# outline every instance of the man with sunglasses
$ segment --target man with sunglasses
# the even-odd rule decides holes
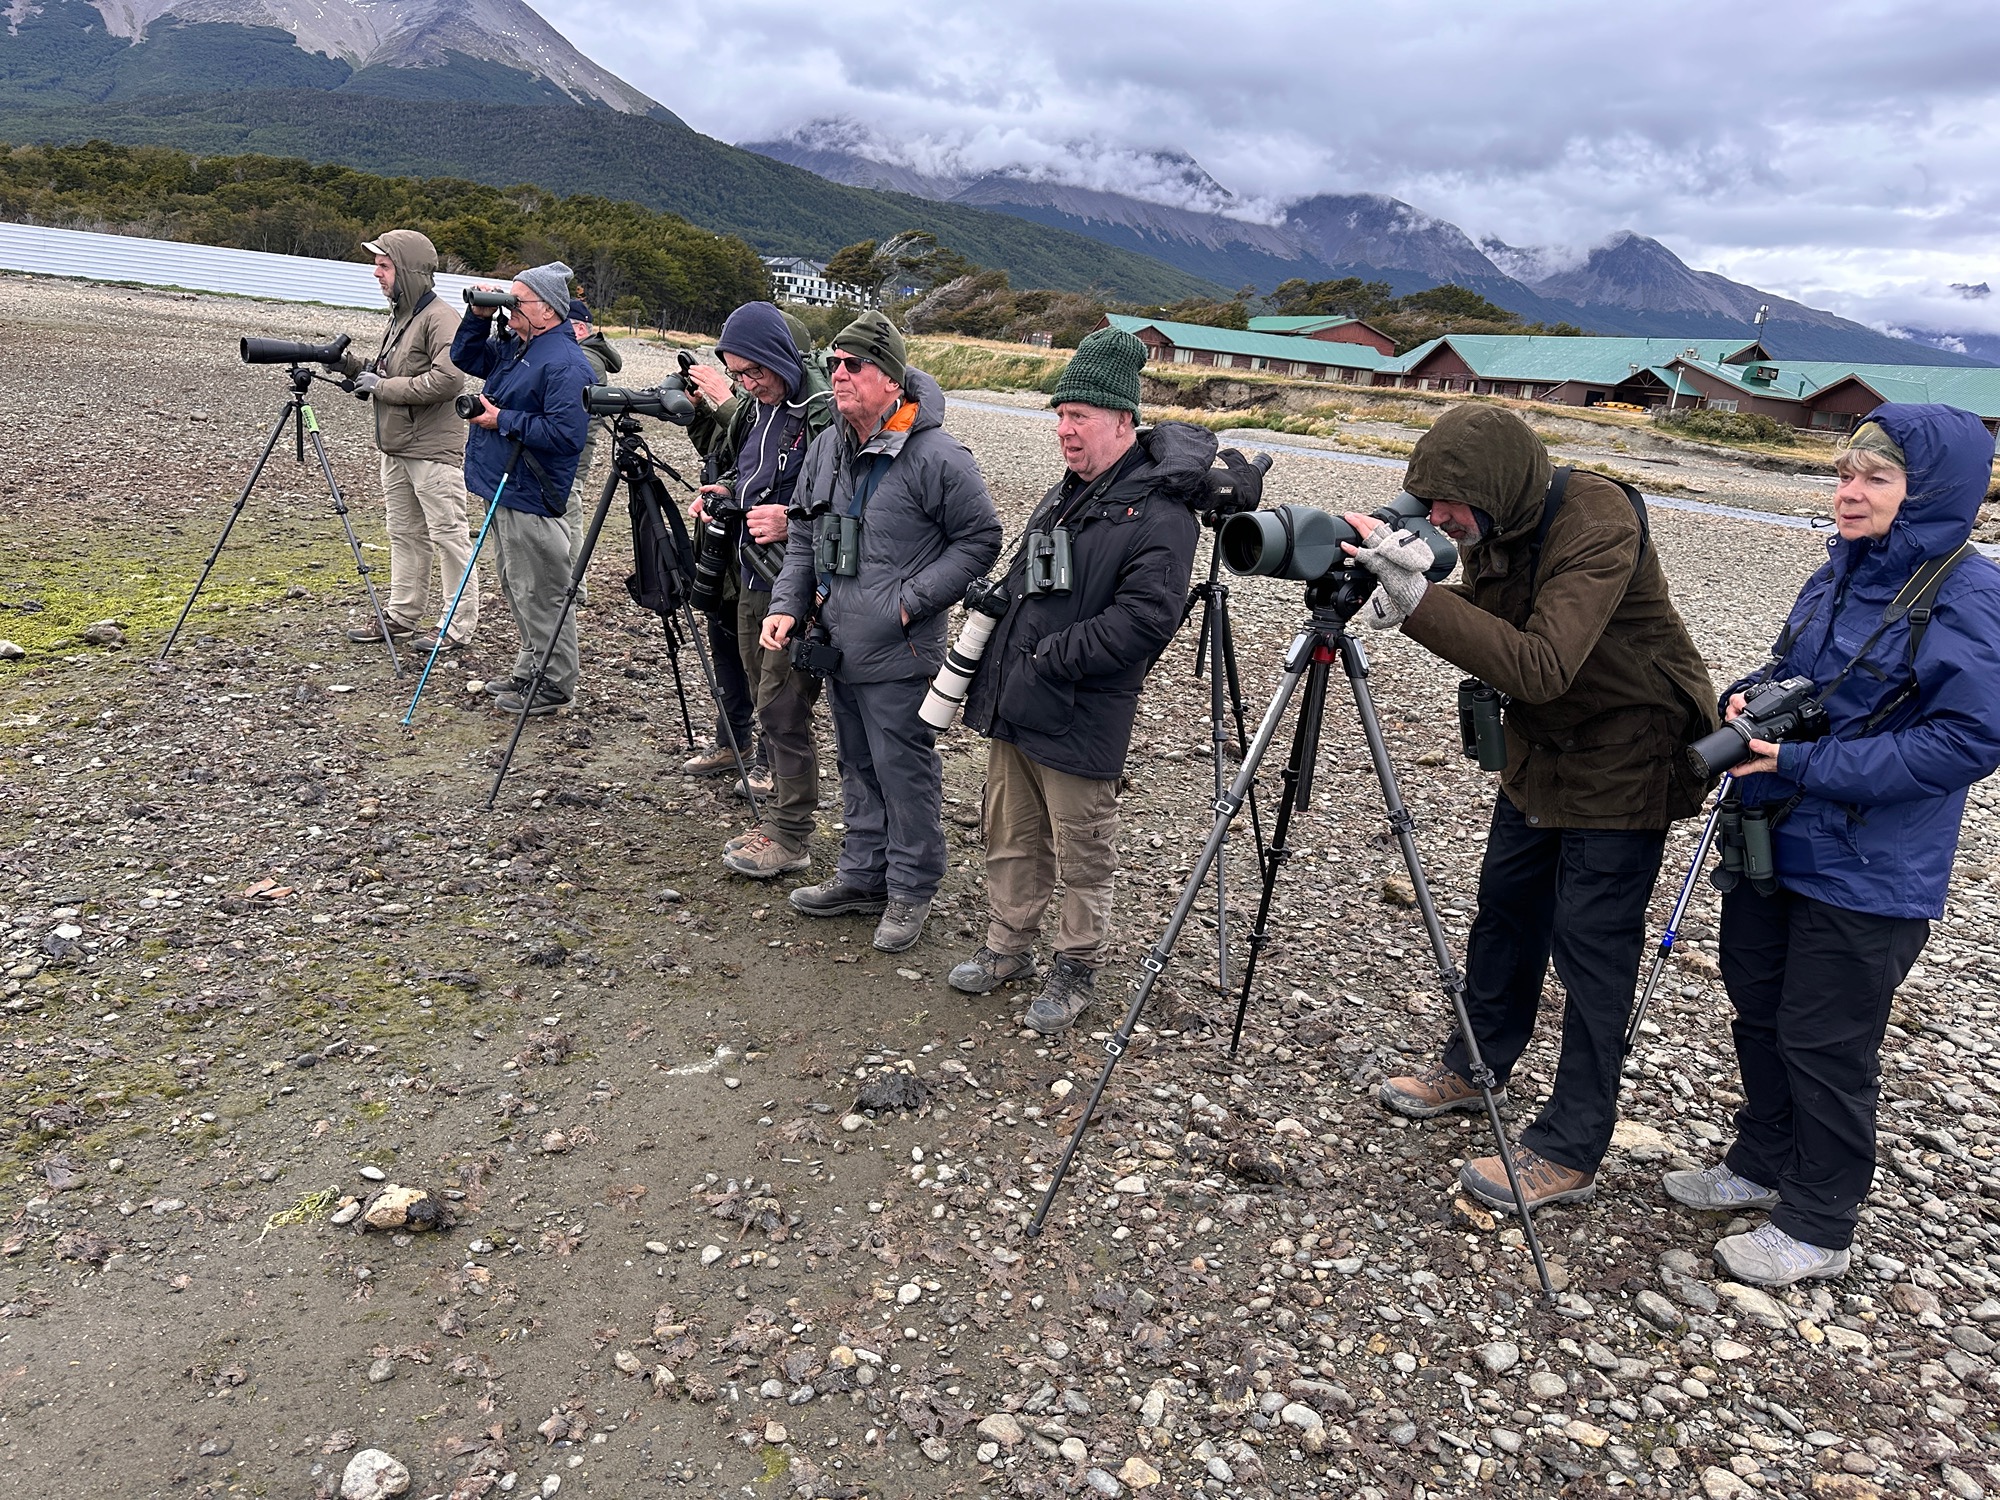
[[[907,367],[903,338],[882,312],[864,312],[833,341],[833,395],[840,419],[812,442],[792,502],[785,560],[761,632],[766,650],[784,649],[803,621],[818,620],[839,660],[830,668],[829,687],[841,772],[845,838],[833,877],[790,893],[791,906],[807,915],[881,914],[873,942],[879,951],[900,952],[918,941],[946,865],[941,770],[933,731],[917,714],[930,679],[944,662],[947,613],[997,558],[1002,532],[992,499],[969,451],[943,430],[944,398],[934,378]]]
[[[717,482],[705,485],[690,511],[699,520],[708,512],[739,511],[738,591],[733,606],[734,636],[749,698],[756,712],[769,782],[757,788],[764,799],[759,827],[729,840],[721,856],[727,869],[761,881],[810,867],[809,843],[818,799],[818,766],[812,721],[819,681],[793,671],[788,652],[763,648],[758,638],[771,600],[771,585],[784,561],[790,503],[808,445],[834,418],[833,397],[819,363],[801,353],[801,334],[774,304],[756,301],[737,308],[726,321],[716,347],[728,381],[706,366],[694,366],[689,376],[715,410],[719,431],[707,451],[721,454],[726,468]],[[744,393],[732,399],[729,383]]]

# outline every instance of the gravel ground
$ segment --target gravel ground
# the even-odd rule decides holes
[[[622,603],[623,529],[598,554],[579,710],[531,730],[493,813],[481,805],[505,731],[466,685],[508,659],[505,608],[489,597],[476,659],[436,680],[407,732],[409,681],[340,636],[363,602],[321,482],[280,454],[170,660],[157,653],[283,396],[282,380],[233,361],[236,335],[317,336],[371,320],[317,309],[0,278],[0,630],[30,653],[0,667],[0,1042],[11,1167],[0,1189],[0,1465],[19,1493],[53,1496],[332,1494],[363,1449],[395,1455],[416,1494],[1279,1494],[1980,1494],[2000,1487],[1994,1359],[2000,1303],[2000,1059],[1993,1054],[1996,821],[1992,789],[1975,789],[1950,912],[1898,1000],[1886,1058],[1881,1169],[1847,1278],[1775,1297],[1715,1280],[1707,1248],[1732,1226],[1667,1204],[1657,1174],[1712,1159],[1738,1101],[1706,888],[1627,1082],[1624,1119],[1594,1202],[1537,1219],[1562,1295],[1543,1303],[1518,1232],[1454,1198],[1455,1167],[1489,1145],[1475,1121],[1412,1126],[1372,1104],[1373,1083],[1432,1054],[1444,1012],[1348,699],[1335,687],[1313,806],[1297,827],[1240,1059],[1230,1063],[1209,893],[1110,1088],[1041,1241],[1022,1227],[1103,1060],[1104,1030],[1051,1045],[1015,1029],[1021,992],[967,1001],[941,981],[979,934],[978,743],[957,729],[944,742],[953,866],[925,941],[893,959],[872,952],[865,922],[809,923],[713,862],[743,805],[676,772],[686,748],[658,623]],[[1119,944],[1090,1023],[1106,1027],[1209,828],[1208,698],[1184,636],[1148,684],[1122,835]],[[1453,743],[1455,672],[1398,638],[1369,642],[1383,722],[1451,939],[1463,942],[1492,788]],[[1718,682],[1755,663],[1820,548],[1811,532],[1659,509],[1652,532]],[[949,415],[1015,522],[1056,471],[1046,422],[963,404]],[[1239,579],[1231,600],[1250,713],[1260,713],[1301,610],[1295,586]],[[1285,452],[1270,497],[1342,508],[1387,500],[1395,469]],[[382,543],[363,412],[329,391],[320,413],[370,561]],[[1229,843],[1231,970],[1241,961],[1252,858],[1247,832]],[[1514,1123],[1540,1102],[1555,1060],[1545,1037],[1516,1074]],[[636,377],[667,357],[631,345]]]

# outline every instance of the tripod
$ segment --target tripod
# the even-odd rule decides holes
[[[1648,1009],[1661,981],[1663,971],[1678,938],[1679,928],[1716,835],[1734,784],[1734,775],[1725,772],[1717,786],[1714,805],[1705,824],[1695,853],[1667,921],[1643,989],[1629,1021],[1623,1044],[1625,1055],[1629,1056],[1637,1041]]]
[[[1215,802],[1216,820],[1160,938],[1142,962],[1144,974],[1126,1014],[1106,1047],[1107,1059],[1026,1232],[1037,1238],[1119,1058],[1125,1053],[1154,984],[1164,971],[1180,931],[1242,805],[1290,703],[1302,682],[1305,686],[1274,830],[1274,845],[1264,859],[1264,883],[1252,961],[1263,933],[1290,821],[1300,801],[1308,799],[1325,711],[1330,666],[1338,659],[1347,676],[1385,806],[1424,921],[1441,982],[1452,1003],[1456,1023],[1469,1052],[1468,1072],[1479,1089],[1544,1295],[1553,1301],[1554,1291],[1494,1099],[1495,1078],[1483,1058],[1465,1005],[1463,976],[1453,963],[1416,849],[1413,820],[1402,801],[1368,685],[1369,665],[1361,645],[1343,627],[1366,598],[1367,587],[1347,577],[1317,579],[1306,587],[1311,618],[1288,648],[1282,680],[1231,785]]]
[[[637,497],[645,486],[657,489],[662,470],[687,487],[680,475],[653,456],[640,433],[638,419],[628,414],[611,421],[615,444],[612,464],[576,558],[559,617],[522,697],[522,705],[485,805],[493,808],[563,630],[573,612],[613,499],[622,481]],[[684,588],[677,592],[677,609],[683,617],[682,628],[693,643],[709,690],[716,703],[721,701],[716,675]],[[751,802],[753,819],[762,817],[741,748],[724,714],[721,728],[736,761],[744,792]],[[684,723],[692,741],[692,726],[681,681],[673,623],[663,616],[668,629],[669,655]],[[635,525],[635,547],[639,544]]]
[[[1202,614],[1195,649],[1194,676],[1199,680],[1206,670],[1210,683],[1210,721],[1214,798],[1219,802],[1228,784],[1223,765],[1229,718],[1233,715],[1239,763],[1246,751],[1248,736],[1228,605],[1230,589],[1221,576],[1220,513],[1207,513],[1202,520],[1214,530],[1207,578],[1191,588],[1182,623],[1200,604]],[[1226,993],[1229,984],[1226,876],[1226,849],[1218,849],[1215,864],[1218,992]],[[1264,860],[1263,832],[1253,784],[1248,801],[1261,874]],[[1252,938],[1252,965],[1261,937]]]
[[[403,676],[403,668],[382,606],[370,579],[371,565],[366,562],[349,517],[349,511],[327,456],[316,415],[305,397],[314,379],[340,384],[331,378],[295,363],[286,370],[292,391],[231,511],[220,535],[158,658],[164,662],[172,648],[278,442],[289,426],[294,430],[296,463],[304,464],[308,436],[354,558],[356,569],[365,587],[396,676]]]

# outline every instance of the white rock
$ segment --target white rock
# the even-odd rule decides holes
[[[1147,1179],[1142,1175],[1132,1175],[1120,1179],[1113,1184],[1113,1191],[1120,1194],[1143,1195],[1147,1190]]]
[[[903,1284],[897,1291],[896,1298],[899,1305],[908,1306],[917,1302],[922,1297],[922,1288],[917,1284],[912,1282]]]
[[[1480,1346],[1477,1352],[1480,1363],[1489,1373],[1497,1375],[1504,1373],[1519,1363],[1521,1351],[1516,1344],[1505,1341],[1492,1341]]]
[[[724,1253],[720,1247],[712,1244],[703,1248],[700,1255],[700,1260],[703,1267],[712,1265],[721,1259]]]
[[[410,1485],[411,1477],[407,1468],[390,1454],[378,1449],[367,1449],[355,1454],[344,1471],[340,1491],[341,1500],[390,1500],[405,1493]]]
[[[1702,1491],[1707,1500],[1736,1500],[1748,1491],[1744,1482],[1728,1469],[1712,1466],[1704,1470],[1701,1477]]]
[[[1022,1442],[1024,1432],[1019,1422],[1013,1415],[1003,1412],[995,1412],[982,1419],[976,1428],[977,1436],[1010,1448]]]

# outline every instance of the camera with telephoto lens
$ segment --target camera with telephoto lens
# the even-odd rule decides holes
[[[1004,584],[981,579],[969,586],[963,600],[967,616],[920,708],[919,718],[939,731],[947,729],[963,704],[970,684],[995,629],[1009,608],[1010,600]]]
[[[1218,525],[1229,516],[1254,511],[1261,503],[1263,477],[1270,469],[1273,460],[1267,453],[1248,458],[1234,448],[1219,451],[1216,464],[1203,473],[1201,495],[1195,506],[1206,524]]]
[[[464,420],[469,422],[480,416],[484,408],[483,394],[476,392],[466,392],[455,397],[453,404],[455,412]]]
[[[470,308],[480,310],[518,310],[519,298],[508,291],[473,287],[463,290],[464,303]]]
[[[352,341],[350,336],[342,334],[326,344],[314,345],[282,340],[244,337],[239,340],[241,361],[247,364],[283,364],[294,365],[317,364],[330,367],[338,363]]]
[[[1342,551],[1342,543],[1363,546],[1365,538],[1338,515],[1301,505],[1285,504],[1229,516],[1218,532],[1224,564],[1234,573],[1281,578],[1313,583],[1358,566]],[[1415,535],[1430,547],[1433,560],[1424,577],[1435,583],[1447,578],[1459,559],[1456,545],[1428,522],[1429,503],[1406,493],[1370,515],[1396,530]]]
[[[668,382],[652,389],[631,389],[607,385],[590,385],[584,390],[584,404],[588,415],[614,417],[635,416],[650,417],[684,427],[691,424],[696,416],[695,408],[671,377]]]
[[[1821,738],[1829,729],[1826,711],[1815,695],[1815,684],[1807,677],[1793,677],[1760,685],[1746,694],[1742,711],[1715,731],[1687,747],[1688,764],[1705,779],[1713,779],[1746,759],[1752,739],[1768,742],[1805,742]]]
[[[742,512],[734,509],[718,511],[705,509],[704,518],[695,539],[693,580],[689,592],[689,601],[696,610],[713,613],[722,606],[725,574],[734,562],[743,520]]]

